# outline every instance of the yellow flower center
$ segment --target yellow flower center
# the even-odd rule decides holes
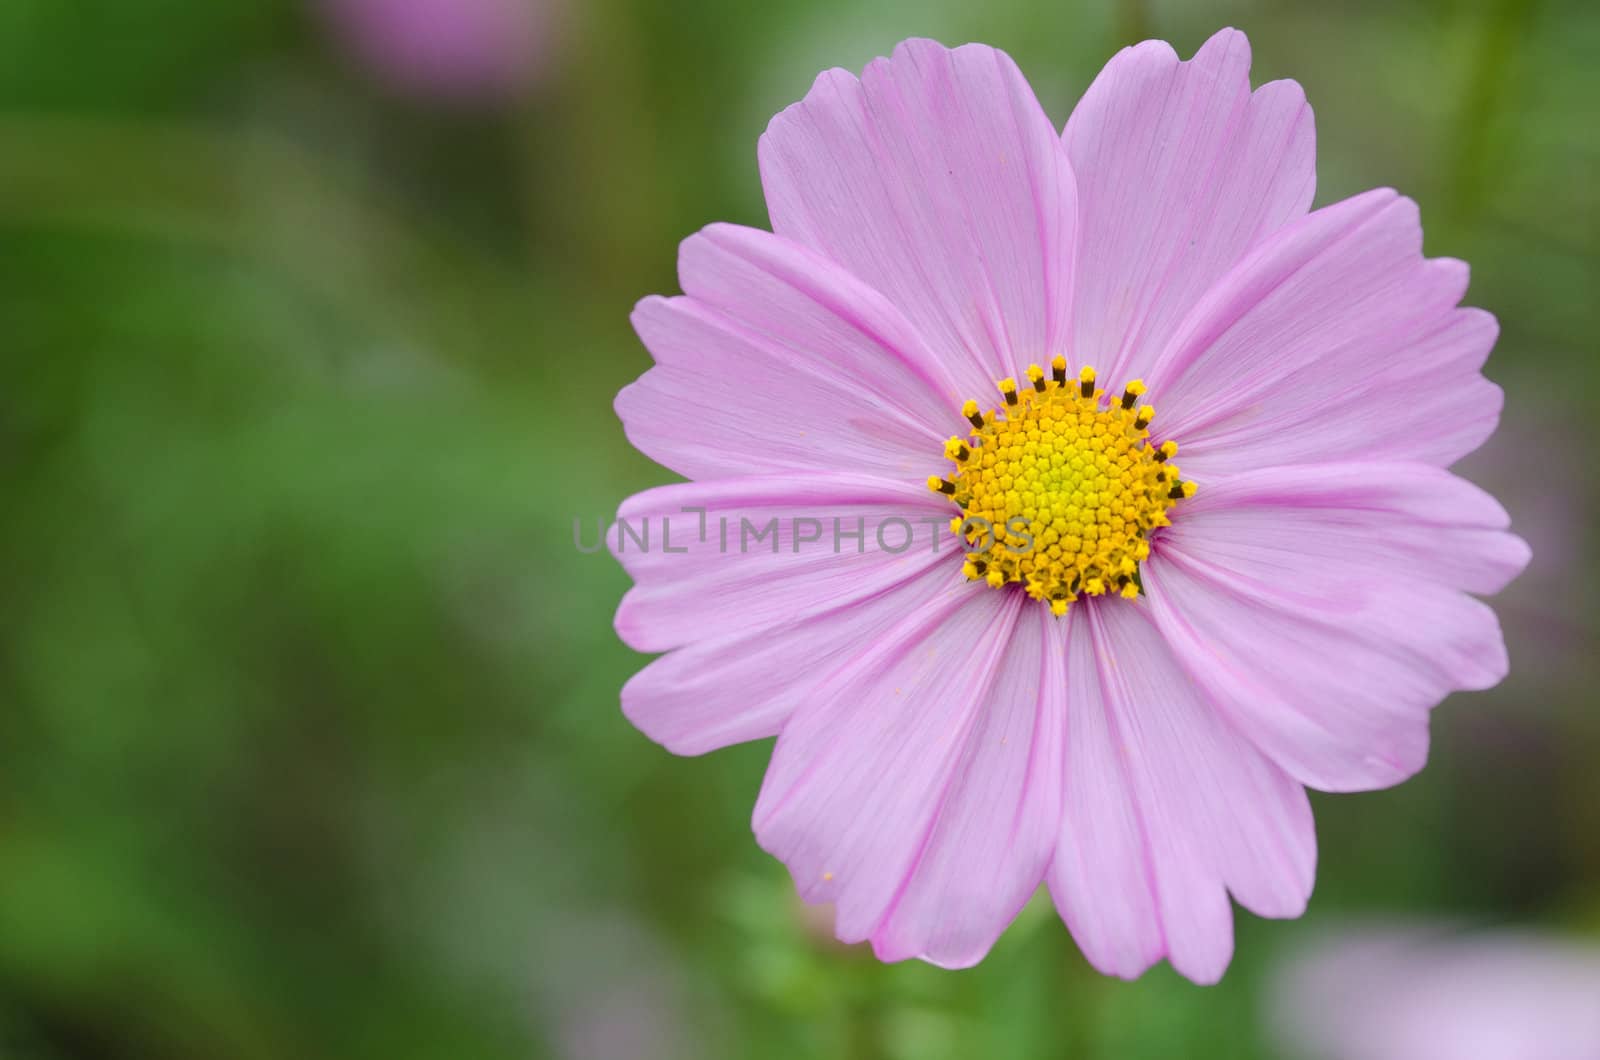
[[[1078,596],[1116,593],[1131,598],[1140,594],[1139,563],[1149,555],[1149,531],[1169,523],[1167,509],[1195,492],[1195,483],[1180,480],[1178,467],[1170,462],[1178,447],[1170,440],[1153,447],[1148,438],[1154,407],[1139,404],[1146,388],[1140,379],[1129,383],[1118,400],[1107,402],[1106,392],[1095,388],[1095,370],[1086,366],[1069,386],[1064,357],[1055,357],[1049,378],[1037,364],[1028,368],[1030,387],[1020,390],[1014,378],[998,382],[1004,404],[984,414],[973,400],[961,409],[973,426],[967,438],[951,437],[944,451],[956,468],[948,478],[930,477],[929,487],[950,497],[963,510],[950,526],[966,543],[965,575],[998,588],[1016,582],[1059,617]]]

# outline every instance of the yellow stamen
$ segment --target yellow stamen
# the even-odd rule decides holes
[[[970,551],[961,569],[966,578],[999,588],[1015,583],[1059,617],[1082,595],[1118,594],[1130,600],[1140,595],[1139,564],[1150,556],[1149,533],[1170,523],[1167,512],[1175,503],[1193,496],[1197,488],[1170,461],[1179,448],[1171,439],[1154,446],[1147,431],[1154,409],[1138,403],[1147,391],[1143,380],[1132,380],[1115,400],[1097,388],[1094,368],[1082,366],[1074,385],[1068,382],[1065,358],[1056,356],[1048,377],[1039,365],[1029,365],[1026,375],[1032,387],[1020,391],[1014,377],[997,382],[1005,404],[984,415],[975,401],[967,401],[960,411],[973,426],[968,439],[951,438],[944,453],[956,466],[949,478],[930,477],[928,487],[949,497],[962,509],[950,528]]]
[[[1090,398],[1094,396],[1094,386],[1096,378],[1095,370],[1086,364],[1081,370],[1079,376],[1081,397]]]

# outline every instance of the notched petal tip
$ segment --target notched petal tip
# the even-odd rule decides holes
[[[1174,966],[1174,970],[1196,986],[1209,987],[1218,985],[1224,976],[1231,963],[1233,948],[1230,944],[1226,956],[1220,962],[1210,958],[1185,967]]]
[[[653,645],[646,630],[637,617],[638,595],[639,589],[635,586],[624,593],[613,619],[613,627],[620,640],[633,651],[648,654],[657,653],[665,649]]]
[[[1138,59],[1150,63],[1159,63],[1163,65],[1175,65],[1184,62],[1170,43],[1165,40],[1153,38],[1123,47],[1103,68],[1102,73],[1110,71],[1114,63],[1128,59]]]
[[[1209,37],[1188,61],[1201,66],[1214,61],[1219,68],[1226,70],[1230,67],[1241,68],[1247,78],[1252,58],[1252,51],[1247,35],[1237,28],[1224,27]]]
[[[1526,540],[1515,534],[1508,534],[1511,541],[1510,553],[1511,557],[1510,563],[1516,567],[1518,575],[1526,568],[1532,557],[1532,549]]]
[[[978,952],[956,956],[944,956],[929,952],[917,952],[891,942],[880,933],[869,939],[875,958],[884,963],[898,963],[914,959],[944,970],[957,971],[973,967],[982,962],[992,948],[992,941]]]
[[[807,108],[822,101],[825,96],[837,95],[842,91],[850,91],[859,86],[859,78],[849,70],[837,66],[824,69],[818,73],[803,96],[779,110],[769,121],[763,133],[758,137],[757,150],[758,168],[765,180],[769,171],[778,161],[779,141],[783,138],[785,131],[804,121]]]
[[[913,58],[918,55],[937,54],[946,54],[973,47],[995,50],[986,45],[966,44],[952,48],[935,39],[926,37],[910,37],[902,40],[894,46],[888,58],[892,61],[899,61],[902,57]],[[880,56],[875,62],[885,58]]]
[[[649,345],[644,333],[648,327],[647,321],[657,312],[670,306],[677,296],[669,296],[658,294],[651,294],[638,299],[629,315],[629,321],[636,334],[649,352]]]

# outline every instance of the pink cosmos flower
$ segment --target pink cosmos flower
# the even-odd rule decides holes
[[[609,544],[636,582],[616,614],[618,634],[636,650],[665,653],[626,684],[622,708],[645,734],[684,755],[778,735],[753,820],[758,842],[786,863],[806,901],[834,903],[838,937],[871,943],[879,957],[964,966],[979,961],[1043,879],[1087,958],[1105,972],[1132,978],[1163,957],[1193,981],[1216,981],[1232,956],[1231,896],[1258,916],[1298,916],[1312,889],[1316,843],[1305,788],[1351,792],[1396,784],[1424,766],[1430,709],[1452,690],[1493,686],[1508,667],[1495,615],[1469,594],[1496,592],[1529,558],[1496,501],[1444,469],[1494,431],[1502,396],[1479,372],[1497,334],[1490,314],[1457,307],[1468,281],[1461,261],[1422,258],[1417,206],[1384,189],[1313,211],[1313,121],[1299,85],[1281,80],[1250,91],[1246,38],[1227,29],[1185,63],[1159,41],[1114,56],[1058,135],[1011,59],[992,48],[907,41],[857,77],[832,69],[768,127],[758,157],[774,232],[714,224],[681,245],[682,297],[644,299],[632,320],[657,364],[616,399],[630,441],[689,482],[647,491],[623,503]]]
[[[1276,973],[1269,1005],[1270,1025],[1286,1056],[1317,1060],[1590,1060],[1600,1056],[1600,947],[1528,933],[1455,934],[1447,925],[1379,924],[1347,931],[1307,947]]]

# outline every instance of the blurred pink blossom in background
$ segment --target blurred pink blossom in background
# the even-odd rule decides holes
[[[557,1055],[566,1060],[619,1060],[623,1058],[683,1060],[717,1055],[700,1039],[694,1025],[703,1012],[693,1012],[686,972],[677,962],[674,953],[639,921],[621,912],[572,912],[565,913],[561,926],[553,930],[540,946],[536,988],[548,1022],[559,1029]]]
[[[485,103],[515,96],[539,79],[551,60],[558,3],[553,0],[319,0],[332,27],[355,61],[371,74],[393,88],[413,95]]]
[[[1458,933],[1450,926],[1368,924],[1306,946],[1286,963],[1276,980],[1268,1009],[1273,1031],[1285,1055],[1303,1060],[1592,1060],[1600,1056],[1600,947],[1527,932]]]

